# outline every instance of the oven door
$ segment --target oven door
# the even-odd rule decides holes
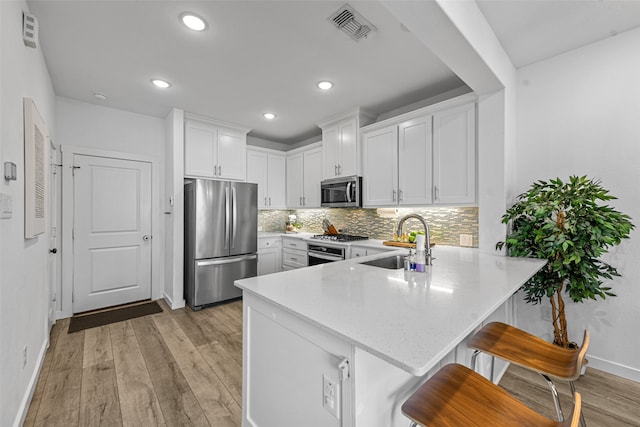
[[[308,266],[310,266],[332,262],[345,260],[345,248],[328,246],[312,244],[308,244]]]

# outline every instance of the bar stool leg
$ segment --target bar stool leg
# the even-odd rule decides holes
[[[479,350],[475,350],[472,355],[471,362],[471,369],[474,371],[476,371],[476,361],[477,357],[480,352]]]
[[[471,368],[472,370],[477,372],[476,367],[476,361],[477,357],[480,352],[479,350],[475,350],[472,355],[471,362]],[[493,357],[492,355],[491,364],[490,379],[493,383],[494,379],[495,359],[494,355]]]
[[[584,418],[584,411],[581,411],[580,418],[580,423],[581,427],[586,427],[586,422]],[[575,402],[575,388],[574,383],[573,381],[569,381],[569,383],[573,398],[574,398],[574,404]]]
[[[550,388],[553,396],[555,408],[557,413],[558,421],[564,421],[564,418],[560,403],[560,402],[557,389],[555,385],[552,381],[547,375],[541,374],[540,374],[545,380]]]

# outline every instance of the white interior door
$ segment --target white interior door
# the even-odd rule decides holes
[[[55,307],[57,296],[56,297],[59,282],[58,279],[58,264],[59,260],[58,249],[58,202],[57,194],[59,181],[58,166],[60,163],[58,151],[50,140],[49,160],[50,172],[48,188],[49,240],[49,254],[47,263],[48,267],[49,295],[49,302],[48,315],[49,327],[55,323]]]
[[[74,214],[73,237],[74,259],[73,298],[73,312],[76,313],[151,298],[151,164],[147,162],[81,155],[74,155]]]

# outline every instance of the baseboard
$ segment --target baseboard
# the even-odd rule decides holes
[[[183,298],[181,301],[175,302],[165,293],[167,292],[163,292],[163,298],[167,303],[168,306],[173,310],[184,308],[186,304],[186,302]]]
[[[606,360],[587,354],[586,358],[588,359],[587,369],[590,367],[627,379],[638,382],[640,382],[640,369],[634,368],[613,362]]]
[[[19,407],[16,417],[13,424],[14,427],[19,427],[23,425],[27,415],[28,411],[41,371],[49,344],[49,339],[47,338],[44,342],[38,355],[37,363]]]

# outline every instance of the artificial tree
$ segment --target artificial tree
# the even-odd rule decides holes
[[[603,254],[626,238],[634,227],[628,216],[603,203],[615,199],[599,182],[585,177],[571,176],[566,183],[559,179],[534,182],[528,191],[518,196],[515,204],[502,216],[502,222],[510,225],[511,230],[504,242],[498,242],[496,247],[501,250],[505,245],[510,256],[534,257],[548,260],[548,264],[523,286],[526,302],[535,304],[540,303],[543,297],[548,297],[551,301],[555,343],[566,348],[571,347],[568,337],[563,290],[575,302],[615,295],[603,281],[619,275],[618,270],[600,259]]]

